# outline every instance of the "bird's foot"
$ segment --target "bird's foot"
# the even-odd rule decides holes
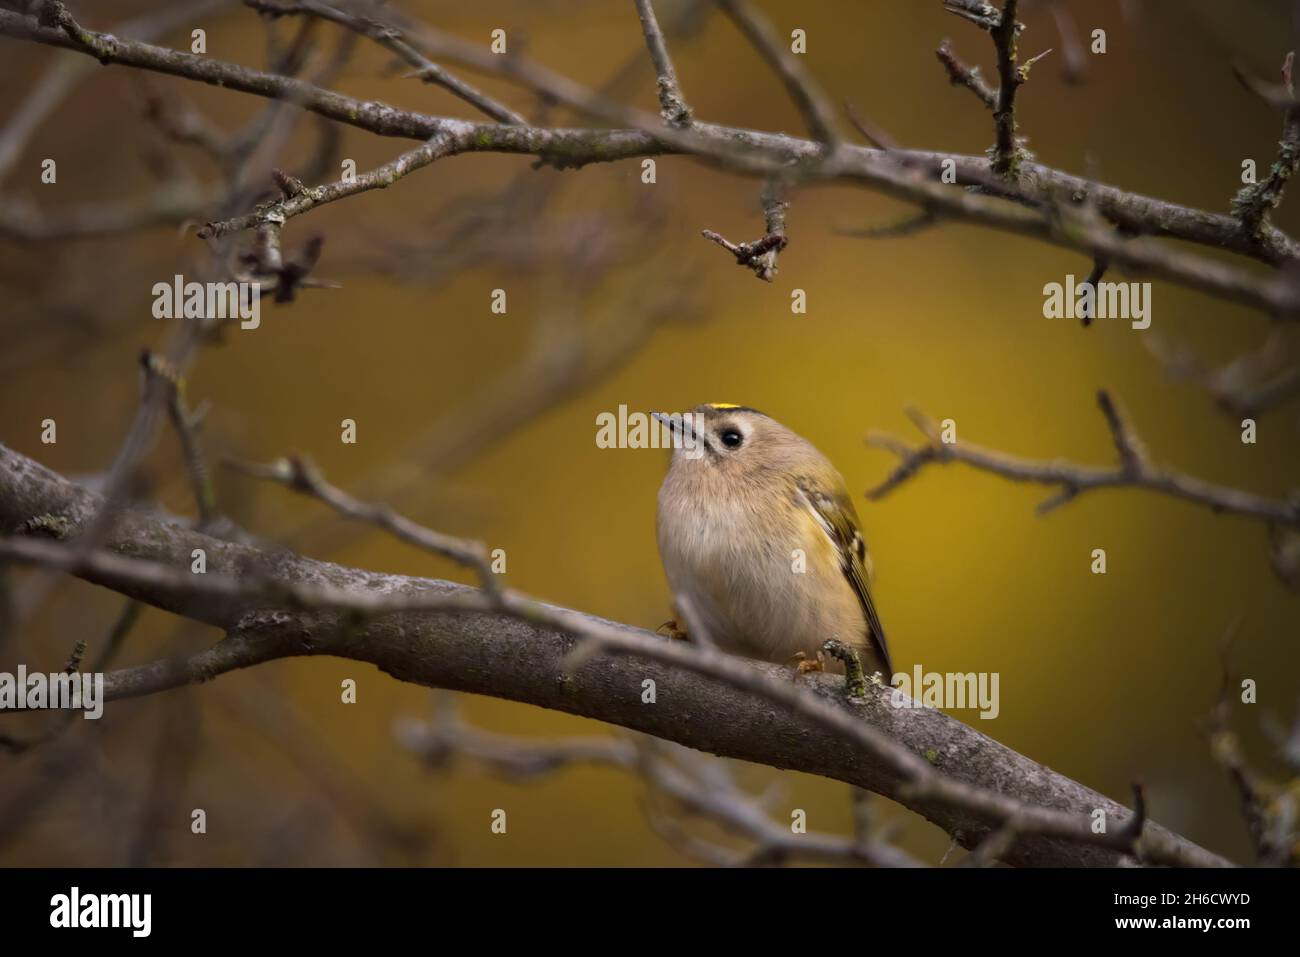
[[[817,651],[815,658],[809,659],[805,652],[798,652],[787,661],[787,665],[797,662],[792,675],[792,680],[797,680],[799,676],[811,672],[823,672],[825,668],[825,656],[822,651]]]
[[[837,639],[828,639],[822,646],[823,651],[839,660],[844,664],[846,677],[846,694],[852,698],[866,697],[866,679],[859,655],[855,650]]]
[[[656,633],[664,633],[670,640],[685,641],[690,641],[689,635],[684,629],[680,628],[676,620],[669,620],[660,625],[656,630]]]

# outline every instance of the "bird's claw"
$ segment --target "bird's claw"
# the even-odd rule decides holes
[[[656,630],[656,633],[664,633],[669,640],[686,641],[690,641],[689,635],[684,629],[680,628],[676,620],[669,620],[660,625]]]
[[[819,650],[811,660],[804,652],[798,652],[789,659],[787,664],[798,662],[792,676],[792,680],[797,680],[799,676],[811,672],[823,672],[825,668],[825,654]]]

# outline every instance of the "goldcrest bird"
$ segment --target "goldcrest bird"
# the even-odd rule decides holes
[[[811,443],[760,411],[730,404],[705,404],[684,415],[652,414],[675,435],[670,468],[658,494],[657,537],[662,561],[680,618],[688,605],[687,619],[724,650],[778,663],[821,656],[822,643],[833,637],[857,651],[867,674],[881,670],[887,683],[893,674],[885,637],[869,589],[870,561],[851,498],[838,471]]]

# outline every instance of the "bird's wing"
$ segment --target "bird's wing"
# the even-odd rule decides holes
[[[858,598],[868,625],[868,639],[879,658],[887,682],[892,674],[892,666],[884,632],[869,589],[869,560],[865,540],[859,529],[857,516],[851,498],[843,491],[830,495],[806,479],[800,479],[797,484],[801,497],[833,544],[839,557],[841,569]]]

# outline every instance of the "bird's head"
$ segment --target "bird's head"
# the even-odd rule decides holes
[[[686,413],[652,413],[653,417],[672,433],[673,445],[672,470],[702,481],[725,478],[733,480],[757,480],[766,475],[790,470],[811,447],[804,440],[764,413],[749,407],[723,403],[711,403],[698,406]]]

